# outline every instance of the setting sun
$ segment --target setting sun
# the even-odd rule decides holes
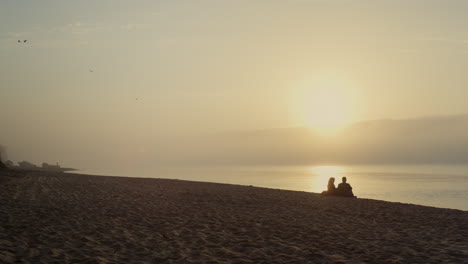
[[[321,87],[313,91],[309,97],[310,103],[309,109],[306,113],[310,126],[322,130],[333,130],[345,124],[349,119],[348,115],[349,107],[348,98],[343,94],[341,90],[332,86],[327,87]]]
[[[352,113],[355,109],[353,105],[353,95],[351,92],[351,86],[350,84],[338,79],[333,79],[331,75],[324,80],[303,85],[305,86],[301,95],[299,107],[297,110],[302,119],[301,123],[302,123],[322,133],[329,133],[337,130],[346,124],[352,121]]]

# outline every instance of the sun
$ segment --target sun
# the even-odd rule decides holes
[[[309,105],[307,108],[305,115],[306,121],[310,127],[319,129],[320,130],[334,130],[346,124],[349,120],[349,103],[346,96],[342,90],[332,86],[326,86],[313,89],[308,97]]]
[[[301,109],[299,109],[302,121],[301,123],[321,133],[330,133],[338,130],[351,121],[351,117],[353,110],[351,88],[350,86],[343,82],[339,82],[335,80],[329,81],[316,82],[303,89],[301,96],[299,105]]]

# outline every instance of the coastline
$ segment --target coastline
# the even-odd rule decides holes
[[[454,209],[447,209],[366,199],[354,199],[338,197],[326,197],[313,193],[246,186],[181,180],[88,175],[84,174],[2,170],[0,174],[0,262],[48,263],[52,262],[69,263],[85,262],[94,263],[348,263],[462,263],[468,260],[468,212]]]
[[[253,166],[242,167],[236,166],[202,167],[162,168],[137,171],[133,170],[81,170],[74,173],[83,174],[109,176],[176,179],[192,181],[221,183],[308,192],[320,193],[327,188],[326,183],[331,176],[340,181],[342,176],[346,176],[353,189],[354,194],[360,198],[413,204],[441,208],[458,209],[468,212],[468,173],[468,166],[456,169],[452,166],[445,167],[435,166],[414,167],[388,166],[360,166],[356,166],[335,166]]]

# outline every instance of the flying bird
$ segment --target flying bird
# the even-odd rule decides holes
[[[89,72],[92,72],[90,73],[94,72],[94,71],[90,69]]]
[[[25,43],[28,41],[26,40],[22,41]]]

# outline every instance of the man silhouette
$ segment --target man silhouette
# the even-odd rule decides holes
[[[347,179],[346,177],[342,177],[342,183],[339,184],[337,188],[337,193],[339,196],[354,197],[355,197],[352,191],[352,187],[347,183]]]

